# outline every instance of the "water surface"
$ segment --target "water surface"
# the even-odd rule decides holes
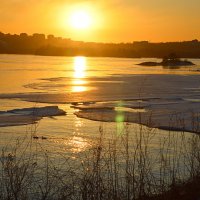
[[[47,137],[47,140],[39,140],[50,152],[63,152],[67,154],[83,152],[91,147],[99,133],[99,127],[102,122],[77,117],[74,113],[80,110],[73,107],[76,103],[87,102],[86,106],[93,106],[108,107],[108,105],[116,111],[123,112],[123,105],[125,111],[138,112],[138,110],[131,110],[136,103],[141,103],[140,99],[143,99],[142,103],[150,98],[155,99],[150,105],[160,109],[159,105],[168,105],[178,101],[184,97],[188,101],[193,98],[198,103],[200,86],[199,79],[200,60],[196,59],[192,60],[196,65],[195,67],[183,67],[176,69],[172,69],[160,67],[146,67],[138,66],[137,63],[148,61],[158,61],[158,59],[136,59],[114,58],[97,58],[75,57],[54,57],[15,55],[0,55],[0,78],[1,82],[0,91],[0,112],[17,108],[39,107],[53,105],[57,105],[68,113],[66,116],[59,116],[51,118],[45,118],[39,121],[38,125],[16,126],[0,128],[0,147],[8,146],[17,138],[22,137],[31,131],[34,135]],[[111,133],[117,134],[119,128],[118,122],[122,124],[123,120],[116,122],[103,122],[105,132],[109,135]],[[130,124],[130,132],[134,132],[136,124]],[[168,133],[164,131],[158,130],[161,136]],[[164,98],[165,102],[158,100],[156,98]],[[157,147],[157,139],[152,146]],[[146,113],[143,107],[142,112]],[[167,98],[171,99],[166,102]]]

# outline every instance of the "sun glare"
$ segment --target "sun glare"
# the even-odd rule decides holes
[[[79,11],[74,11],[71,15],[69,20],[70,22],[70,24],[73,28],[78,29],[86,29],[90,27],[92,23],[92,19],[89,13],[85,11],[81,11],[81,10]]]

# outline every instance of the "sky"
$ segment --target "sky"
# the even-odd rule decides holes
[[[0,0],[0,31],[4,33],[14,33],[18,34],[24,32],[29,34],[38,33],[51,34],[65,38],[70,38],[74,40],[101,42],[115,42],[113,43],[140,41],[162,42],[171,41],[180,41],[198,39],[200,40],[200,0]],[[78,12],[83,11],[87,13],[91,19],[91,26],[84,29],[76,29],[70,25],[70,15],[78,11]]]

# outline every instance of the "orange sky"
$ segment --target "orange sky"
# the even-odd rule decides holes
[[[0,10],[0,31],[6,33],[16,33],[27,32],[28,34],[37,33],[53,34],[56,36],[60,36],[77,40],[104,42],[129,42],[141,40],[146,40],[154,42],[167,41],[180,41],[185,40],[200,39],[200,14],[199,10],[200,6],[200,0],[124,0],[110,0],[108,1],[102,0],[33,0],[0,0],[1,5]],[[76,10],[86,10],[92,18],[92,24],[90,28],[82,30],[77,30],[72,28],[69,23],[70,14]]]

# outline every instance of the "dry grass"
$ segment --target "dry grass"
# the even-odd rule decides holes
[[[200,137],[195,135],[188,137],[185,132],[174,133],[170,131],[158,141],[157,147],[153,148],[151,144],[155,139],[157,134],[155,130],[141,125],[138,130],[134,130],[134,135],[130,135],[129,125],[125,125],[120,135],[113,134],[113,137],[109,139],[105,137],[105,132],[101,126],[99,130],[99,137],[93,147],[81,155],[79,165],[73,166],[73,159],[64,157],[62,159],[62,164],[54,163],[46,151],[32,141],[32,137],[34,132],[21,142],[18,142],[12,150],[3,149],[1,157],[0,176],[0,199],[5,200],[26,200],[30,199],[51,200],[77,199],[102,200],[125,200],[168,199],[195,199],[198,195],[198,188],[200,173]]]

